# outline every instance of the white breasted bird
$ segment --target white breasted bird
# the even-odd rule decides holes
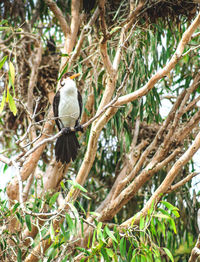
[[[65,163],[69,163],[71,160],[74,161],[77,155],[79,147],[80,147],[75,133],[77,131],[83,131],[83,129],[79,122],[82,110],[82,98],[80,93],[77,88],[74,78],[80,75],[80,73],[67,72],[63,75],[60,81],[60,85],[58,91],[54,97],[53,104],[53,109],[55,120],[59,130],[63,130],[61,136],[57,139],[55,147],[55,152],[56,160]],[[71,131],[71,127],[75,129],[75,131]]]

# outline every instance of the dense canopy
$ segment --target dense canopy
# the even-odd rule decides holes
[[[194,162],[193,157],[200,147],[200,112],[199,107],[200,93],[200,17],[198,1],[184,0],[176,1],[170,0],[90,1],[66,0],[3,0],[0,4],[0,158],[1,180],[6,180],[7,175],[12,175],[6,188],[1,191],[0,232],[0,261],[105,261],[188,261],[190,256],[190,262],[198,255],[198,241],[197,212],[199,208],[198,161]],[[81,145],[76,161],[66,165],[56,161],[54,150],[56,138],[60,135],[54,121],[52,110],[52,102],[61,77],[67,71],[80,72],[80,76],[76,81],[83,98],[83,110],[81,121],[85,132],[76,134]],[[197,253],[191,252],[197,240]]]

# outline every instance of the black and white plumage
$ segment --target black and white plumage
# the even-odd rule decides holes
[[[71,131],[70,128],[75,128],[76,131],[83,131],[79,124],[79,120],[82,112],[82,98],[76,86],[76,82],[73,79],[79,75],[72,72],[68,72],[62,76],[60,82],[60,86],[54,98],[53,105],[53,109],[55,120],[59,130],[63,131],[61,136],[57,139],[55,147],[55,153],[57,161],[61,161],[63,163],[69,163],[71,160],[74,161],[77,155],[79,147],[80,147],[76,136],[75,131]]]

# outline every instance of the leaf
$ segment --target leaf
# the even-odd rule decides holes
[[[110,34],[112,34],[119,30],[120,29],[122,28],[118,26],[114,27],[110,32]]]
[[[107,226],[105,227],[105,231],[110,238],[117,243],[118,243],[117,239],[115,237],[112,232],[111,232]]]
[[[9,89],[7,89],[7,95],[9,106],[11,111],[14,115],[14,117],[17,113],[17,109],[13,98],[10,94]]]
[[[126,242],[124,238],[124,236],[120,241],[120,254],[123,256],[121,257],[125,257],[126,251]]]
[[[62,180],[60,184],[63,190],[66,191],[66,187],[63,181]]]
[[[53,223],[51,220],[50,229],[50,236],[52,241],[54,241],[55,237],[55,232],[53,227]]]
[[[166,201],[161,201],[161,203],[165,205],[168,209],[172,211],[175,210],[180,210],[178,208],[174,206],[170,203]]]
[[[60,227],[61,229],[61,231],[63,235],[65,241],[66,243],[69,239],[69,233],[68,235],[63,225],[62,223]]]
[[[112,249],[110,249],[106,248],[106,251],[109,257],[113,258],[114,257],[114,253]]]
[[[158,213],[153,215],[155,217],[156,217],[164,219],[170,219],[172,218],[168,215]]]
[[[59,55],[62,57],[68,57],[70,56],[66,53],[62,54]]]
[[[68,63],[66,63],[59,77],[58,78],[58,82],[62,77],[67,71],[68,69]]]
[[[8,27],[0,27],[0,31],[6,30],[10,30],[12,28]]]
[[[103,247],[100,251],[102,256],[103,256],[104,260],[104,261],[109,262],[110,260],[107,254],[107,253]]]
[[[165,248],[163,248],[165,252],[172,262],[174,262],[174,258],[173,258],[172,254],[169,249]]]
[[[18,248],[17,258],[17,262],[22,262],[22,253],[20,248]]]
[[[67,223],[69,227],[69,229],[71,232],[74,228],[74,224],[72,219],[69,214],[66,213],[65,218]]]
[[[2,68],[4,64],[7,59],[8,56],[5,56],[1,59],[0,64],[0,70]]]
[[[9,70],[11,78],[12,84],[13,86],[15,82],[15,69],[13,64],[10,60],[9,65]]]
[[[140,230],[143,230],[145,225],[145,218],[143,215],[140,219],[140,223],[139,226]]]
[[[74,186],[76,188],[77,188],[82,191],[86,193],[87,192],[89,192],[87,190],[75,181],[69,180],[67,180],[67,182]]]
[[[95,246],[96,236],[96,230],[94,230],[92,240],[92,248],[96,247]]]
[[[6,92],[5,89],[3,95],[2,100],[0,106],[0,115],[3,110],[5,104],[6,98]]]
[[[16,212],[17,219],[18,219],[22,226],[23,226],[23,222],[24,222],[22,217],[19,212]]]
[[[33,230],[32,229],[31,222],[30,215],[26,215],[25,217],[25,221],[29,231]]]
[[[177,234],[176,226],[174,220],[172,219],[170,219],[169,222],[171,226],[174,231],[175,234]]]
[[[59,193],[60,192],[56,192],[50,199],[49,204],[50,207],[52,207],[56,201],[58,197]]]
[[[4,23],[8,23],[8,20],[5,20],[5,19],[1,21],[0,24],[1,25],[6,24]]]
[[[14,206],[12,210],[13,214],[16,210],[20,205],[20,203],[18,201]]]
[[[99,222],[97,225],[97,238],[98,240],[102,240],[104,242],[105,241],[103,237],[102,230],[102,222]]]

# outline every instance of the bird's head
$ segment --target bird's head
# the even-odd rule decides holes
[[[64,74],[61,79],[60,82],[61,87],[65,86],[66,85],[70,85],[70,83],[74,82],[74,78],[78,77],[80,74],[81,73],[68,72]]]

